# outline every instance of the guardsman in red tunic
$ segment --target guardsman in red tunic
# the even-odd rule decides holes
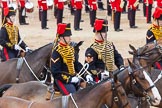
[[[20,25],[29,25],[29,23],[26,23],[25,16],[26,18],[26,14],[25,5],[26,1],[24,0],[17,0],[17,2],[19,9],[19,21]]]
[[[143,6],[144,4],[143,8],[144,7],[143,9],[145,9],[142,11],[146,13],[144,14],[146,17],[146,21],[147,23],[151,23],[152,7],[153,1],[154,0],[144,0],[143,3],[144,1]]]
[[[135,26],[135,22],[136,12],[137,7],[139,3],[139,1],[137,0],[128,0],[128,16],[129,24],[130,28],[137,28],[139,27]]]
[[[60,23],[62,23],[63,14],[64,6],[64,0],[54,0],[55,7],[57,8],[57,18],[56,16],[57,20],[57,24]]]
[[[47,4],[47,0],[41,0],[41,10],[42,8],[41,17],[41,28],[45,30],[50,28],[47,27],[47,11],[48,9]]]
[[[2,22],[3,24],[4,14],[4,8],[8,7],[9,3],[8,0],[0,0],[0,4],[2,8]]]
[[[39,19],[41,22],[41,13],[42,11],[41,6],[41,2],[43,1],[39,0],[38,0],[38,4],[39,14]]]
[[[119,0],[110,0],[111,6],[112,6],[113,16],[112,14],[113,18],[114,26],[114,30],[118,32],[121,31],[123,31],[123,29],[120,29],[120,22],[122,9],[124,5],[123,6],[123,1]]]
[[[95,0],[88,0],[88,4],[90,8],[90,13],[89,11],[90,17],[90,22],[92,28],[94,26],[94,24],[96,17],[97,5],[97,1]]]
[[[81,15],[82,9],[82,0],[71,0],[72,2],[71,1],[72,6],[74,9],[75,10],[74,15],[74,30],[78,31],[83,29],[80,28]]]

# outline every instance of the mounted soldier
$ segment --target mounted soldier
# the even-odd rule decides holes
[[[68,95],[69,93],[73,93],[77,91],[79,82],[80,81],[78,77],[76,75],[82,68],[82,66],[80,62],[78,61],[77,57],[75,57],[74,47],[70,46],[71,38],[70,36],[72,35],[71,30],[70,23],[66,24],[67,23],[59,23],[57,28],[57,32],[56,43],[53,48],[51,60],[51,68],[52,74],[54,78],[54,80],[57,86],[63,95]]]
[[[5,22],[4,25],[2,25],[0,33],[0,44],[3,48],[2,55],[2,61],[4,61],[8,60],[12,58],[16,58],[17,57],[20,50],[22,49],[26,52],[30,51],[30,49],[21,38],[20,36],[18,27],[14,25],[16,12],[15,11],[13,7],[8,8],[8,7],[4,9],[4,13],[5,19],[4,18]]]
[[[115,47],[113,43],[107,40],[108,22],[107,20],[103,19],[96,19],[94,24],[94,28],[93,32],[95,33],[95,40],[93,44],[88,48],[87,49],[85,53],[85,63],[89,63],[89,66],[88,71],[93,75],[91,76],[87,76],[86,79],[88,81],[96,81],[101,80],[105,76],[109,76],[109,73],[112,77],[112,74],[111,74],[114,70],[114,63],[118,68],[119,70],[124,69],[124,65],[122,56],[119,54]],[[93,79],[91,78],[92,76],[93,78]]]
[[[162,42],[162,8],[157,7],[154,12],[153,15],[153,23],[152,23],[150,28],[149,29],[146,34],[146,43],[151,43],[149,42],[157,41],[159,45],[160,44],[161,46]],[[162,70],[162,61],[157,61],[159,62],[156,62],[154,66],[156,66],[154,67]]]

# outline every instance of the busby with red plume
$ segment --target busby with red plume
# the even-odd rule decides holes
[[[66,24],[67,23],[59,23],[57,27],[57,34],[59,37],[70,36],[72,35],[71,30],[70,23]]]
[[[16,15],[16,13],[13,7],[7,7],[5,8],[4,9],[4,15],[5,17],[9,17],[13,15]]]
[[[153,18],[156,19],[162,20],[162,8],[157,7],[154,12],[153,14]]]
[[[96,19],[94,25],[93,33],[94,32],[107,32],[108,30],[108,21],[104,19]]]

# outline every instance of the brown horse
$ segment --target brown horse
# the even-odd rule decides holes
[[[162,55],[161,48],[157,43],[154,42],[147,44],[142,47],[138,48],[137,50],[131,45],[130,44],[130,48],[133,50],[128,52],[133,55],[133,61],[134,63],[138,63],[148,71],[152,80],[155,81],[160,73],[161,73],[161,71],[156,69],[151,69],[152,65],[157,61],[161,59]],[[162,83],[162,79],[158,79],[160,80],[155,83],[155,84],[158,89],[161,96],[162,96],[162,89],[161,91],[162,86],[161,81]],[[148,108],[149,108],[148,105],[149,106],[146,99],[145,100],[140,103],[142,103],[140,107],[139,105],[140,108],[144,107],[146,108],[147,105],[147,107]],[[158,104],[158,107],[162,107],[162,103],[161,101],[159,106]]]
[[[67,95],[69,96],[64,96],[53,99],[55,100],[40,102],[33,102],[29,101],[14,97],[4,97],[0,98],[0,108],[40,108],[46,108],[44,107],[51,108],[100,108],[105,104],[110,108],[130,108],[130,104],[128,102],[126,94],[122,86],[121,87],[121,83],[116,80],[114,82],[114,79],[107,79],[95,85],[88,87],[77,92],[73,94]]]
[[[149,97],[151,101],[152,99],[152,104],[157,105],[160,103],[161,97],[158,95],[160,95],[157,89],[154,85],[154,84],[144,69],[145,68],[143,68],[138,64],[134,64],[129,62],[129,64],[130,66],[121,72],[120,71],[116,73],[120,73],[118,75],[119,82],[120,81],[125,89],[127,94],[132,94],[132,92],[137,96],[141,97],[142,96],[146,96],[146,98],[148,94]],[[115,72],[114,74],[116,74]]]
[[[153,101],[157,98],[159,94],[157,94],[153,93],[158,90],[155,87],[151,88],[149,88],[153,85],[149,83],[152,82],[148,78],[147,74],[143,74],[145,73],[142,68],[138,65],[133,64],[129,62],[130,66],[131,67],[127,68],[118,74],[118,78],[121,82],[123,86],[126,91],[127,94],[131,93],[130,92],[140,96],[146,96],[146,91],[149,96],[150,96]],[[12,85],[7,87],[7,85],[1,86],[0,91],[0,96],[4,91],[3,97],[6,96],[13,96],[29,100],[34,101],[44,101],[45,99],[46,94],[47,90],[47,86],[44,85],[38,82],[26,82],[28,83],[16,84]],[[5,93],[4,90],[7,90]],[[157,103],[155,104],[158,104],[158,100]],[[141,86],[140,87],[140,88],[137,87]],[[144,92],[145,94],[145,95],[143,94]],[[155,91],[153,91],[154,89]]]
[[[21,68],[19,72],[17,69],[16,70],[18,59],[18,58],[11,59],[5,62],[1,62],[0,65],[0,74],[1,78],[0,81],[0,85],[10,83],[15,83],[16,81],[17,76],[19,76],[19,82],[25,82],[35,80],[37,80],[36,77],[40,77],[39,76],[43,70],[44,67],[49,59],[53,45],[51,42],[50,44],[48,44],[35,50],[31,53],[30,54],[25,56],[23,60],[24,60],[24,63],[23,63]],[[33,73],[31,72],[32,70],[33,72]],[[25,61],[26,59],[26,63]],[[34,75],[35,73],[35,77]]]

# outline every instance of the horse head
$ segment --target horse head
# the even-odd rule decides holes
[[[129,67],[130,65],[129,69],[128,67],[129,73],[131,84],[130,84],[132,89],[135,91],[137,90],[139,96],[146,96],[149,100],[150,98],[150,102],[154,105],[158,105],[160,103],[161,99],[161,97],[158,90],[154,85],[153,81],[151,79],[148,75],[146,71],[145,71],[143,67],[141,67],[139,63],[135,64],[131,62],[128,59]]]
[[[146,71],[150,72],[151,71],[151,67],[156,61],[161,60],[162,55],[161,48],[157,43],[153,42],[152,42],[150,43],[149,43],[145,45],[144,46],[137,49],[137,50],[131,45],[129,45],[132,50],[133,51],[129,51],[130,54],[133,55],[133,61],[134,63],[138,61],[139,61],[140,65],[146,69]]]

